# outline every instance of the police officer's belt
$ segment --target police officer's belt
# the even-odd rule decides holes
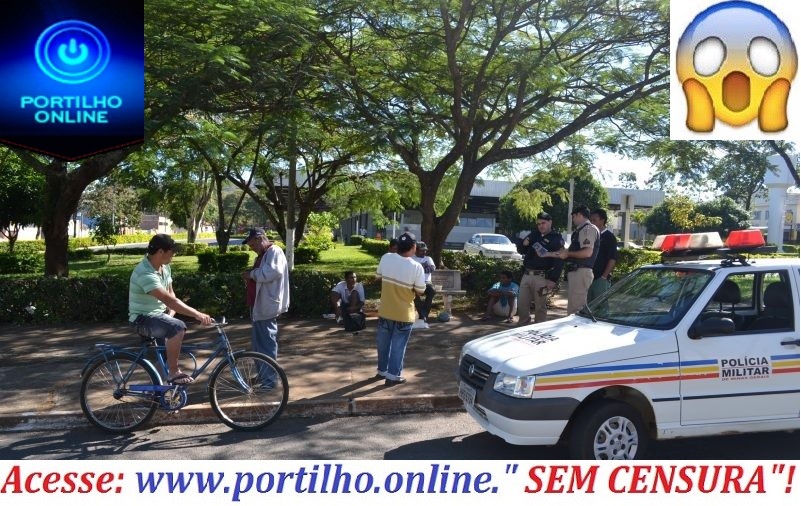
[[[532,275],[543,275],[548,271],[546,270],[539,270],[529,269],[525,269],[525,274]]]

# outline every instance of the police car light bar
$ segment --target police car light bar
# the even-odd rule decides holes
[[[717,232],[705,232],[703,233],[696,233],[670,234],[662,236],[658,236],[652,247],[661,250],[663,254],[672,254],[676,253],[683,254],[692,251],[696,253],[700,250],[708,250],[713,251],[724,246],[724,244]]]
[[[776,251],[776,247],[767,247],[760,230],[755,229],[733,231],[729,234],[725,246],[717,232],[670,234],[656,237],[652,248],[661,250],[664,262],[672,258],[680,260],[698,259],[712,255],[722,257],[727,265],[731,265],[736,261],[746,266],[744,254],[767,253],[772,253]]]
[[[736,249],[757,248],[766,245],[761,231],[757,229],[749,229],[747,230],[736,230],[731,232],[728,237],[725,244],[726,248]]]

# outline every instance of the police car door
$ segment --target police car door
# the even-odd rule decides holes
[[[687,315],[685,320],[695,325],[704,318],[731,317],[737,326],[733,334],[702,336],[692,340],[688,335],[689,327],[679,329],[679,351],[682,371],[681,384],[681,424],[685,425],[799,418],[799,370],[798,277],[788,268],[760,269],[745,267],[727,269],[725,280],[718,276],[716,284],[711,284],[701,298],[706,302]],[[779,312],[787,316],[780,321],[767,322],[773,300],[766,300],[766,293],[773,283],[786,283],[786,298],[791,304]],[[739,288],[739,302],[735,302],[731,295],[716,298],[716,292],[725,284]],[[718,302],[717,298],[723,298],[726,302]]]

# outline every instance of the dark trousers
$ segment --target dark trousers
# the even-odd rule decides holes
[[[427,283],[426,288],[424,293],[425,299],[423,300],[420,296],[416,295],[415,298],[415,307],[420,319],[427,319],[429,315],[434,297],[436,293],[434,289],[432,284]]]

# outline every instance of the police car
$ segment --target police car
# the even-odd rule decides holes
[[[654,246],[681,256],[684,260],[641,267],[575,314],[561,319],[504,331],[468,342],[463,348],[459,365],[459,394],[468,413],[486,430],[516,445],[549,445],[566,442],[572,459],[644,459],[650,440],[750,432],[799,429],[799,259],[748,258],[750,248],[764,245],[760,231],[733,231],[724,246],[716,234],[684,234],[661,237]],[[724,259],[702,259],[713,249],[725,253]]]

